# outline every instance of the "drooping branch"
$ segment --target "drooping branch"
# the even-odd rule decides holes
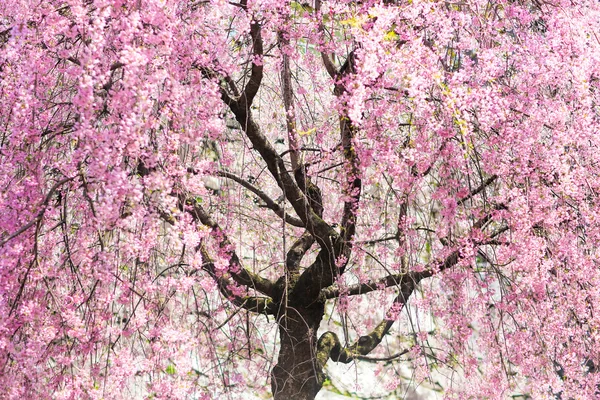
[[[339,339],[335,333],[330,331],[323,334],[320,338],[317,345],[317,360],[320,367],[324,367],[329,358],[336,362],[348,363],[368,354],[378,346],[394,324],[398,312],[403,308],[418,282],[411,280],[405,280],[400,287],[400,292],[394,300],[392,307],[388,312],[385,318],[368,334],[360,337],[356,342],[349,346],[345,347],[341,346]]]
[[[390,330],[399,311],[403,308],[416,287],[422,280],[431,277],[435,274],[451,268],[458,264],[462,257],[460,249],[456,249],[445,257],[444,261],[436,264],[432,264],[422,271],[402,274],[392,274],[378,280],[351,286],[343,292],[347,295],[359,295],[394,286],[398,287],[399,293],[395,299],[392,308],[387,315],[374,330],[367,335],[361,337],[353,344],[347,347],[342,347],[336,334],[332,332],[325,332],[318,341],[317,354],[318,365],[322,368],[330,357],[334,361],[345,363],[358,359],[368,354],[379,345],[383,338]],[[321,290],[321,295],[323,300],[339,297],[342,293],[339,288],[332,287]],[[491,220],[492,214],[488,214],[473,223],[473,229],[481,229]],[[496,231],[494,235],[499,235]]]
[[[284,161],[275,150],[273,146],[261,131],[258,125],[251,116],[250,108],[242,105],[238,102],[234,102],[229,105],[236,119],[251,142],[255,150],[257,150],[266,164],[269,171],[272,175],[308,231],[312,234],[319,240],[321,244],[325,244],[329,242],[328,238],[337,236],[336,231],[320,217],[314,212],[306,196],[298,186],[286,168]]]
[[[283,158],[277,153],[252,116],[251,111],[252,102],[260,87],[263,73],[261,60],[253,64],[250,80],[244,89],[241,96],[237,101],[231,98],[223,85],[219,86],[221,97],[224,103],[229,107],[237,121],[255,149],[259,152],[269,171],[301,220],[303,226],[325,246],[330,242],[329,237],[337,235],[336,231],[319,216],[312,208],[309,201],[287,170]],[[255,58],[261,58],[263,54],[263,48],[260,24],[254,20],[251,25],[251,34],[253,41],[253,52]],[[213,71],[201,69],[204,76],[210,79],[216,79],[226,82]]]
[[[219,239],[221,248],[225,248],[230,258],[229,262],[230,264],[229,273],[234,281],[238,284],[246,287],[254,289],[270,297],[274,294],[274,283],[250,271],[243,267],[236,253],[230,248],[232,247],[226,235],[216,222],[212,219],[199,202],[193,199],[187,199],[185,195],[178,194],[180,208],[189,213],[195,221],[198,221],[204,225],[210,227]],[[205,255],[208,259],[208,254]]]
[[[487,179],[478,187],[472,191],[466,196],[458,201],[457,200],[457,205],[461,205],[481,192],[497,179],[499,177],[496,175],[492,175]]]
[[[265,193],[253,185],[249,182],[241,178],[234,174],[224,171],[220,171],[216,175],[230,179],[236,182],[256,195],[265,203],[264,206],[270,209],[276,213],[279,217],[285,219],[285,221],[291,225],[298,227],[304,227],[303,223],[300,219],[289,214],[285,213],[283,209]]]
[[[35,217],[29,222],[24,225],[16,231],[8,235],[0,241],[0,247],[4,246],[8,242],[21,234],[42,220],[50,202],[56,191],[60,187],[66,183],[76,178],[74,177],[69,177],[61,180],[54,184],[48,192],[41,204],[39,206],[39,210]]]
[[[281,53],[282,53],[282,68],[281,72],[282,90],[282,94],[285,112],[286,124],[290,153],[290,158],[292,166],[292,170],[295,171],[301,168],[301,162],[299,150],[299,144],[297,138],[294,106],[290,64],[289,49],[290,45],[289,40],[284,32],[278,31],[278,41]]]

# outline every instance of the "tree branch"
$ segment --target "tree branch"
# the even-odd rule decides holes
[[[320,297],[325,300],[339,297],[341,294],[352,295],[360,295],[394,286],[401,287],[409,282],[413,282],[417,283],[428,277],[433,276],[435,270],[434,265],[427,266],[422,272],[416,272],[392,274],[374,281],[370,281],[365,283],[352,285],[344,290],[336,287],[327,287],[321,290]],[[443,262],[438,265],[440,272],[450,268],[457,264],[461,258],[459,250],[455,250],[447,256]],[[473,228],[480,229],[491,220],[491,214],[487,214],[473,224]],[[489,240],[485,241],[475,242],[474,244],[478,246],[485,245],[502,245],[506,243]],[[490,234],[490,240],[508,230],[508,227],[503,227]],[[404,210],[401,215],[406,215]],[[501,208],[504,206],[497,206]]]
[[[40,209],[34,218],[29,222],[23,226],[13,233],[9,235],[0,241],[0,247],[4,246],[4,245],[30,228],[38,223],[43,217],[51,199],[54,194],[59,187],[66,183],[76,178],[72,177],[70,178],[66,178],[58,182],[53,185],[40,205]]]
[[[335,362],[347,363],[367,355],[378,346],[394,324],[397,314],[406,303],[414,290],[418,281],[406,280],[400,287],[400,292],[394,300],[392,307],[388,312],[386,317],[368,334],[360,337],[356,342],[347,347],[342,347],[336,334],[330,331],[323,334],[320,338],[317,344],[317,361],[322,368],[330,357]],[[400,310],[397,309],[400,304]]]
[[[347,186],[344,190],[347,198],[344,202],[343,214],[340,225],[341,227],[341,247],[339,254],[349,259],[352,247],[352,242],[356,229],[357,215],[361,194],[362,184],[359,165],[360,161],[353,145],[353,139],[355,135],[355,128],[348,117],[340,116],[340,127],[343,152],[347,177]],[[340,267],[343,273],[344,265]]]
[[[253,48],[252,54],[253,58],[251,65],[251,72],[249,80],[238,102],[246,108],[249,108],[252,104],[254,98],[259,90],[263,76],[263,44],[260,24],[257,20],[252,20],[250,28],[250,35],[252,40]]]
[[[357,360],[371,362],[388,362],[398,358],[408,353],[409,352],[408,348],[393,355],[385,357],[377,357],[357,356],[356,358]]]
[[[303,257],[310,248],[315,242],[314,237],[307,232],[305,232],[296,240],[287,253],[286,258],[286,270],[289,274],[293,274],[297,272],[299,268],[300,263]]]
[[[244,297],[233,294],[230,288],[231,282],[224,276],[218,274],[213,261],[211,259],[205,247],[201,243],[200,248],[203,261],[202,269],[204,269],[215,281],[221,293],[234,304],[249,311],[266,314],[274,314],[276,310],[275,304],[270,298],[251,296],[244,296]],[[235,274],[230,272],[235,281]],[[244,285],[247,291],[248,285]]]
[[[229,262],[230,264],[229,272],[233,280],[238,284],[248,288],[252,288],[270,297],[274,294],[274,283],[254,273],[249,271],[243,267],[235,251],[231,250],[231,245],[226,235],[215,221],[211,218],[198,201],[190,199],[186,199],[184,195],[178,194],[180,208],[190,214],[195,221],[199,221],[204,225],[210,227],[219,239],[221,248],[225,248],[230,258]],[[204,258],[210,259],[207,253]]]
[[[480,186],[475,189],[468,195],[461,199],[457,202],[457,205],[461,205],[463,204],[470,199],[481,192],[488,186],[495,181],[498,177],[497,175],[492,175],[492,176],[485,180]]]
[[[319,216],[313,210],[306,196],[300,189],[292,177],[287,171],[283,160],[262,132],[252,117],[249,108],[243,107],[237,102],[229,104],[231,110],[245,133],[266,164],[269,171],[281,189],[308,231],[312,234],[319,240],[320,244],[326,246],[329,241],[328,237],[337,237],[336,231]]]
[[[290,46],[289,40],[282,31],[278,31],[278,42],[282,56],[282,68],[281,72],[282,88],[283,93],[282,93],[285,112],[286,124],[290,153],[290,158],[292,166],[292,170],[295,171],[301,168],[301,161],[299,151],[299,146],[296,134],[295,112],[294,107],[290,65],[290,58],[288,54]]]
[[[361,192],[361,180],[359,176],[359,160],[352,144],[352,139],[354,135],[354,128],[347,117],[340,116],[340,127],[344,154],[348,177],[348,187],[344,189],[349,199],[345,201],[341,224],[341,234],[331,235],[331,243],[323,242],[321,237],[320,244],[322,248],[313,264],[302,273],[292,293],[292,297],[305,304],[310,304],[319,298],[321,289],[332,285],[336,278],[343,273],[351,254],[352,248],[352,240],[354,236],[356,227],[356,218]],[[309,196],[311,208],[322,213],[319,189],[306,177],[304,181],[300,175],[297,179],[299,185],[306,185],[306,194],[314,193]]]
[[[347,347],[342,347],[336,334],[332,332],[325,332],[318,341],[317,350],[317,361],[322,368],[329,358],[337,362],[348,363],[368,354],[379,345],[383,338],[389,331],[393,325],[398,314],[405,305],[416,286],[421,280],[433,276],[433,267],[420,272],[413,272],[403,275],[394,275],[384,278],[383,282],[390,286],[397,285],[400,290],[385,318],[369,334],[362,336],[353,344]],[[439,267],[440,272],[457,264],[461,258],[459,250],[454,250]],[[350,289],[357,294],[366,293],[377,289],[376,284],[367,284],[365,285],[356,285]],[[338,288],[322,292],[325,297],[329,295],[340,294]]]
[[[304,227],[304,223],[300,219],[283,212],[285,211],[276,203],[265,193],[247,181],[235,175],[225,171],[220,171],[216,175],[230,179],[238,183],[245,188],[249,190],[260,198],[265,204],[265,206],[273,211],[281,218],[291,225],[298,227]]]
[[[398,237],[395,233],[395,235],[383,237],[383,238],[368,240],[364,241],[360,241],[359,244],[365,245],[367,246],[371,246],[375,244],[398,239]]]
[[[344,202],[342,218],[340,223],[341,229],[340,240],[336,244],[339,249],[336,249],[336,258],[342,255],[347,261],[350,257],[352,246],[352,240],[354,236],[356,228],[357,216],[361,194],[362,184],[359,165],[360,161],[359,157],[354,147],[353,140],[356,133],[356,129],[345,110],[339,117],[341,143],[344,159],[344,164],[346,175],[347,185],[344,189],[344,194],[347,198]],[[355,73],[355,52],[354,50],[349,53],[345,63],[340,70],[336,77],[338,81],[335,82],[334,95],[340,97],[347,91],[342,80],[347,76]],[[345,263],[339,267],[340,273],[344,273]],[[344,103],[344,107],[348,106]]]
[[[360,284],[351,285],[345,290],[335,287],[328,287],[321,290],[321,296],[325,299],[331,299],[339,297],[341,294],[350,295],[360,295],[393,286],[401,286],[404,281],[413,281],[414,277],[409,274],[393,274],[380,279]]]
[[[323,64],[327,72],[331,78],[335,80],[337,78],[338,72],[333,63],[329,55],[322,51],[320,53]],[[320,18],[321,0],[315,0],[315,14],[317,18]],[[321,19],[320,19],[317,27],[318,31],[321,35],[324,42],[324,27]]]

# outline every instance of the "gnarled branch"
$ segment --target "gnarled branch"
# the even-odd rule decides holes
[[[276,310],[275,304],[270,298],[253,296],[240,296],[236,295],[231,291],[230,286],[233,284],[223,275],[218,274],[213,261],[211,259],[205,247],[201,243],[200,248],[203,261],[202,269],[206,271],[215,281],[221,293],[234,304],[249,311],[260,313],[273,315]],[[237,281],[234,274],[230,272],[233,279]],[[249,285],[245,285],[247,289]]]
[[[346,347],[342,347],[336,334],[332,332],[326,332],[320,338],[317,344],[317,361],[322,368],[329,358],[337,362],[348,363],[367,355],[378,346],[394,324],[398,310],[391,309],[386,317],[368,334],[360,337],[356,342],[351,345]],[[400,286],[400,292],[393,302],[392,308],[403,307],[414,290],[417,281],[407,280]]]
[[[292,274],[296,273],[298,271],[300,263],[303,257],[310,248],[315,242],[314,237],[307,232],[305,232],[296,240],[287,253],[286,258],[285,267],[286,265],[286,272]]]

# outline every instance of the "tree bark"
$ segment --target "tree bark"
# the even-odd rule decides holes
[[[271,372],[271,383],[272,391],[275,400],[313,400],[322,387],[324,379],[322,367],[317,364],[316,354],[317,350],[317,332],[324,313],[324,304],[320,302],[307,308],[287,306],[282,314],[279,322],[280,348],[277,364]]]

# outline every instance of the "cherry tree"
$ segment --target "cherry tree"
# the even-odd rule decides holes
[[[408,1],[138,0],[18,0],[0,3],[0,398],[13,399],[247,398],[251,395],[281,399],[312,399],[324,388],[334,389],[337,379],[331,365],[370,363],[380,376],[375,384],[400,397],[407,385],[399,368],[412,370],[412,382],[439,390],[448,398],[593,398],[599,395],[600,274],[599,151],[600,5],[595,1],[534,0]]]

